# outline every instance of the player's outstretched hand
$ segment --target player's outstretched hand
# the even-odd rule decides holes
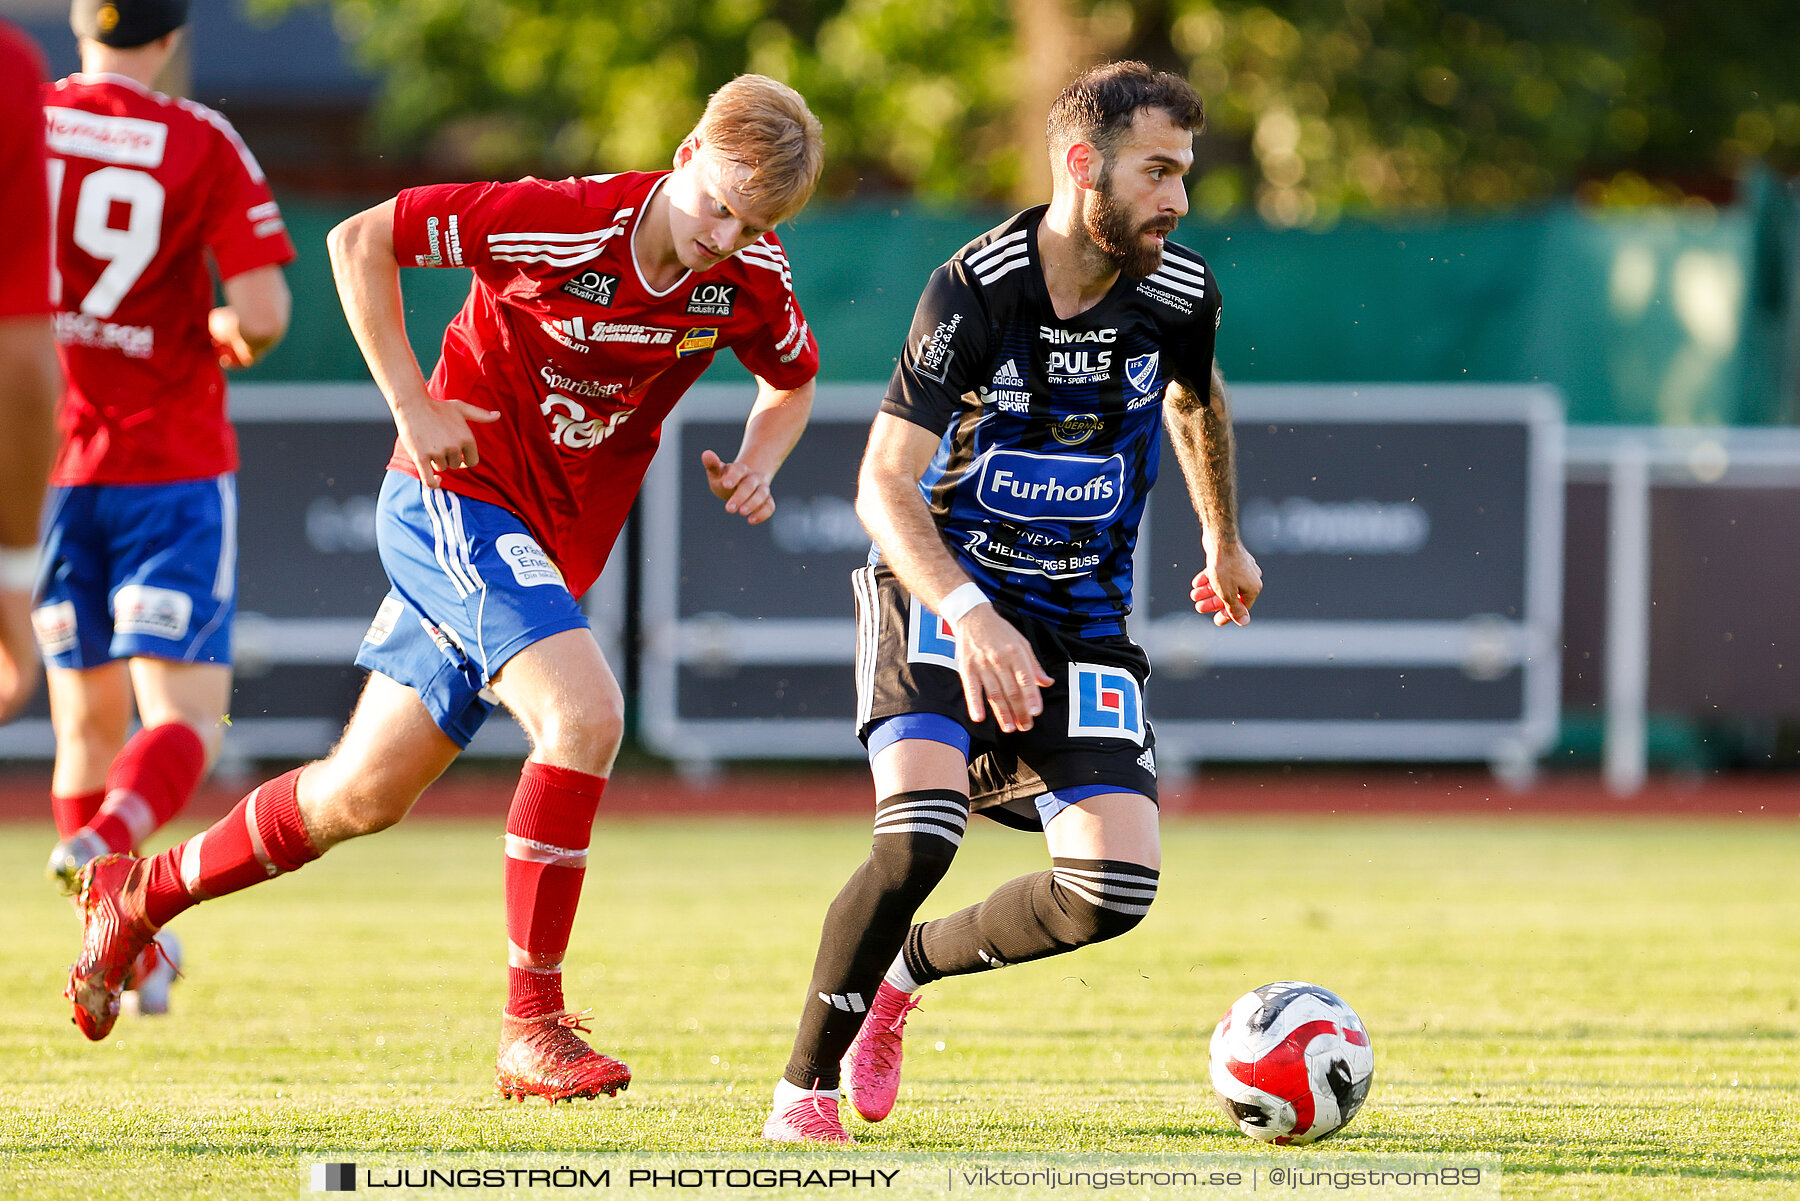
[[[488,423],[498,420],[502,414],[459,400],[443,401],[428,399],[416,405],[402,406],[395,411],[399,439],[427,487],[441,487],[442,472],[475,465],[479,462],[475,438],[468,422]]]
[[[220,306],[209,310],[208,323],[209,333],[216,359],[222,368],[239,369],[250,366],[255,360],[256,355],[254,350],[243,336],[236,313],[228,306]]]
[[[1246,625],[1250,619],[1249,610],[1259,596],[1263,586],[1260,570],[1253,557],[1240,543],[1232,543],[1208,550],[1208,567],[1193,579],[1190,595],[1198,612],[1212,615],[1216,626],[1231,623]]]
[[[761,474],[740,461],[726,463],[712,450],[704,450],[701,459],[707,475],[709,487],[715,496],[725,501],[726,512],[744,515],[749,524],[758,524],[767,520],[775,512],[776,505],[769,487],[769,481]]]
[[[1040,689],[1052,685],[1024,636],[989,604],[980,604],[954,623],[957,663],[971,720],[980,722],[990,707],[1001,731],[1029,730],[1036,716],[1044,711]]]

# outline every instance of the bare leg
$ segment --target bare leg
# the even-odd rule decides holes
[[[344,734],[329,756],[302,769],[295,791],[308,836],[320,853],[345,840],[383,830],[402,819],[426,788],[442,774],[461,751],[457,744],[439,729],[415,691],[379,673],[372,673]]]
[[[205,762],[208,767],[216,760],[224,732],[223,719],[228,709],[232,680],[232,668],[221,664],[184,663],[147,657],[130,659],[130,675],[142,726],[146,729],[177,722],[190,726],[200,737],[205,751]]]
[[[92,668],[47,668],[48,693],[57,746],[51,788],[57,796],[73,796],[97,791],[104,787],[106,774],[125,741],[131,714],[130,681],[126,662],[117,660]]]
[[[588,630],[580,629],[558,633],[526,648],[504,665],[491,684],[525,729],[534,749],[521,774],[507,821],[503,870],[508,940],[508,990],[496,1063],[496,1087],[505,1096],[541,1095],[553,1100],[615,1093],[630,1083],[630,1069],[576,1037],[582,1015],[569,1012],[562,990],[562,966],[580,901],[593,823],[623,732],[623,703],[618,685]]]

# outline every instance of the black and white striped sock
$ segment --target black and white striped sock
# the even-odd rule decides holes
[[[946,917],[911,927],[902,950],[904,968],[916,986],[954,975],[969,974],[1057,955],[1123,934],[1137,925],[1147,913],[1157,891],[1159,872],[1141,865],[1119,861],[1054,858],[1052,869],[1008,881],[981,903]]]
[[[897,956],[915,912],[948,870],[963,837],[969,814],[967,796],[948,790],[924,790],[897,794],[877,801],[871,852],[828,909],[794,1048],[784,1079],[801,1088],[832,1088],[839,1082],[839,1063],[854,1038],[886,970]]]

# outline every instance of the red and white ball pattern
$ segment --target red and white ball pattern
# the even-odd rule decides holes
[[[1210,1078],[1225,1110],[1243,1132],[1256,1139],[1279,1144],[1307,1144],[1330,1136],[1352,1119],[1366,1098],[1373,1075],[1373,1054],[1368,1035],[1358,1015],[1335,992],[1304,982],[1279,980],[1242,995],[1215,1027],[1210,1046]]]

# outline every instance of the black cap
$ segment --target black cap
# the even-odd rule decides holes
[[[188,17],[188,0],[74,0],[71,7],[70,25],[77,36],[119,49],[129,49],[147,44],[186,24]]]

